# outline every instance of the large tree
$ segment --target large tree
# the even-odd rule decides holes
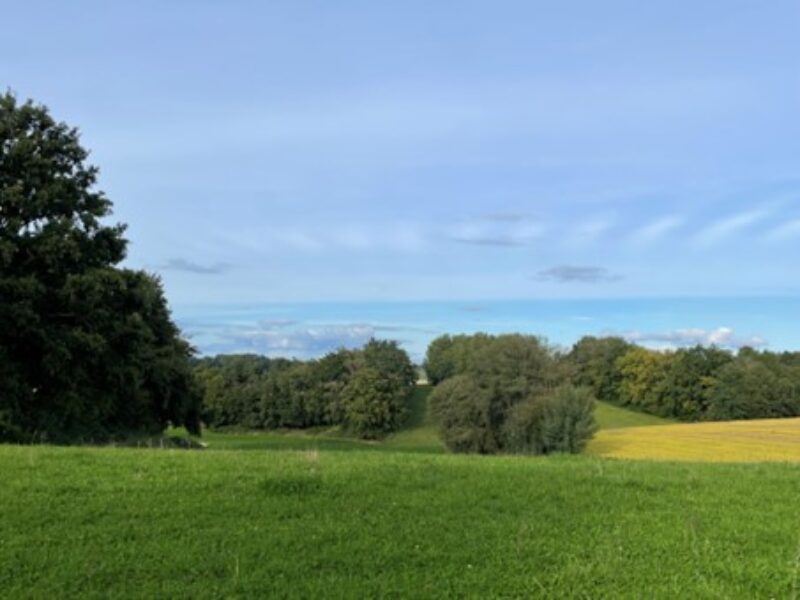
[[[147,273],[118,268],[127,251],[123,225],[107,225],[112,204],[96,186],[98,168],[87,164],[88,152],[81,146],[78,131],[54,120],[46,108],[29,102],[19,103],[12,93],[0,94],[0,438],[21,441],[98,441],[132,433],[156,433],[171,423],[197,430],[199,398],[188,364],[193,349],[182,339],[171,318],[159,280]]]

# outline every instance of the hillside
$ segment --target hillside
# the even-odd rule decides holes
[[[659,425],[667,425],[674,422],[671,420],[635,411],[617,406],[604,402],[597,402],[595,414],[599,430],[615,429],[633,427],[641,427]]]
[[[427,410],[427,398],[431,388],[427,386],[419,386],[416,390],[408,421],[402,429],[381,442],[370,442],[351,438],[334,428],[311,431],[254,432],[205,432],[202,439],[209,449],[291,449],[298,450],[309,449],[346,451],[355,450],[368,450],[404,452],[440,453],[445,451],[435,427],[429,420]],[[669,420],[598,402],[595,415],[600,430],[670,424]]]

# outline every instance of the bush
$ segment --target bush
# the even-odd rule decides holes
[[[470,348],[473,354],[461,356],[461,373],[450,377],[437,385],[429,398],[431,412],[437,423],[444,443],[451,451],[480,453],[511,452],[540,453],[581,447],[577,440],[589,434],[591,427],[586,424],[579,399],[584,397],[584,391],[570,395],[565,392],[552,393],[567,378],[560,357],[540,339],[532,336],[517,335],[481,336],[477,342],[463,336],[458,342],[462,348]],[[591,403],[589,407],[591,422]]]
[[[504,447],[507,452],[525,454],[544,454],[544,448],[542,434],[543,408],[544,408],[542,399],[530,398],[512,407],[503,426]]]
[[[576,388],[570,385],[564,385],[542,399],[541,445],[542,453],[547,454],[555,452],[572,453],[578,453],[582,451],[597,429],[596,422],[594,416],[595,400],[589,388]]]
[[[394,431],[403,423],[408,413],[408,395],[397,379],[384,377],[378,370],[371,367],[366,367],[357,371],[343,390],[341,402],[344,408],[344,425],[346,429],[365,439],[376,439]]]
[[[570,385],[565,385],[542,397],[532,397],[516,405],[512,408],[504,425],[505,450],[509,452],[530,454],[573,453],[581,452],[596,430],[596,423],[594,417],[594,398],[589,388],[576,388]]]
[[[437,424],[444,443],[451,451],[463,453],[492,453],[497,451],[500,445],[493,433],[489,419],[491,400],[490,394],[479,386],[473,378],[467,375],[457,375],[446,380],[435,387],[428,398],[430,414]]]

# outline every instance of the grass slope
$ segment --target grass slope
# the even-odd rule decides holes
[[[4,597],[377,597],[529,596],[550,597],[790,597],[797,587],[799,515],[796,509],[800,465],[733,465],[656,463],[602,460],[590,457],[485,457],[361,451],[300,451],[266,452],[28,447],[0,446],[0,586]]]
[[[640,427],[656,425],[665,425],[673,422],[671,420],[635,411],[623,408],[604,402],[597,402],[595,411],[595,415],[599,430],[613,429],[633,427]]]

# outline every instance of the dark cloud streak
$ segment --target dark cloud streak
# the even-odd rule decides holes
[[[552,281],[560,283],[604,283],[615,282],[621,280],[622,276],[611,272],[603,267],[587,266],[562,265],[541,271],[537,274],[536,279],[544,281]]]
[[[230,265],[226,263],[218,263],[211,265],[204,265],[180,258],[172,258],[158,268],[166,270],[179,271],[196,274],[207,275],[216,275],[224,273],[230,269]]]

